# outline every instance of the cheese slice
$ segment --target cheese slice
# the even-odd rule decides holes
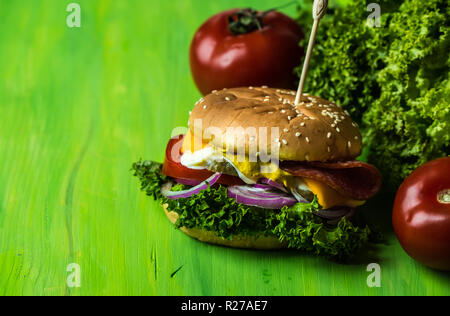
[[[318,198],[319,204],[325,209],[330,208],[334,206],[343,206],[356,207],[364,204],[366,201],[359,201],[343,196],[339,193],[330,187],[323,183],[313,179],[303,178],[303,180],[310,189]]]

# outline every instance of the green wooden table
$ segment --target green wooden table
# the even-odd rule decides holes
[[[0,0],[0,295],[330,295],[450,294],[450,274],[433,271],[414,262],[402,250],[390,229],[390,204],[380,198],[363,209],[368,217],[387,228],[388,244],[374,247],[368,253],[351,264],[338,264],[324,259],[289,251],[275,252],[235,250],[199,243],[173,228],[158,205],[139,191],[137,179],[133,178],[129,170],[132,162],[142,158],[162,161],[164,149],[173,128],[186,125],[189,110],[200,96],[191,79],[187,55],[190,41],[196,29],[207,17],[225,8],[253,6],[264,9],[279,5],[281,1],[257,0],[238,1],[176,0],[163,1],[139,0],[78,0],[82,10],[81,28],[68,28],[66,22],[68,1],[52,0]],[[381,266],[381,288],[367,286],[367,265],[373,262]],[[78,265],[81,278],[80,288],[66,281],[72,274],[66,270],[71,262]],[[283,10],[294,16],[295,7]]]

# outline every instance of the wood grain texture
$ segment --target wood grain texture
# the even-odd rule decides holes
[[[131,176],[130,165],[140,158],[162,161],[165,147],[173,127],[186,126],[189,111],[200,96],[191,79],[187,55],[190,41],[196,29],[207,17],[226,8],[248,6],[270,8],[280,4],[276,0],[216,1],[193,0],[156,1],[140,0],[77,0],[82,9],[82,28],[72,30],[66,26],[66,7],[69,1],[49,0],[0,1],[0,295],[347,295],[380,295],[405,294],[450,295],[450,275],[434,271],[417,264],[404,253],[390,231],[390,203],[382,198],[365,207],[366,216],[388,228],[388,245],[378,246],[351,264],[339,264],[290,251],[273,252],[236,250],[201,243],[174,229],[160,206],[139,191],[137,180]],[[380,263],[382,271],[382,287],[368,288],[366,265],[372,262]],[[72,262],[81,266],[81,288],[71,288],[66,285],[67,267]],[[289,8],[286,12],[294,14],[296,8]]]

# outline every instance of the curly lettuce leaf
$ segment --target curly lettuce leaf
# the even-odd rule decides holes
[[[148,161],[139,161],[133,164],[131,169],[134,173],[134,176],[138,177],[140,181],[141,185],[141,190],[145,192],[149,196],[153,197],[154,201],[163,198],[160,190],[162,185],[168,181],[167,176],[161,173],[162,168],[162,164],[155,162],[146,160]]]
[[[329,256],[341,259],[352,255],[368,241],[371,235],[371,231],[368,226],[362,228],[354,225],[344,216],[336,226],[327,225],[323,219],[313,214],[313,212],[321,209],[316,198],[309,204],[299,203],[291,207],[285,207],[278,213],[272,213],[267,220],[273,232],[282,241],[286,241],[289,247],[318,254],[325,254]]]
[[[228,197],[226,187],[209,188],[189,198],[182,198],[175,200],[168,199],[161,195],[160,188],[169,179],[161,173],[161,165],[153,162],[139,162],[133,165],[134,174],[140,179],[142,190],[162,204],[167,204],[169,210],[178,213],[179,217],[175,225],[177,227],[198,228],[214,232],[219,236],[226,239],[232,239],[234,235],[265,236],[275,236],[282,242],[286,242],[290,248],[338,259],[343,259],[352,255],[369,240],[371,230],[367,227],[358,227],[344,217],[337,225],[329,225],[321,218],[313,214],[321,209],[316,197],[311,203],[299,203],[291,207],[286,206],[279,210],[272,210],[249,206],[237,203],[236,200]],[[171,189],[177,191],[187,188],[182,185],[177,185]]]

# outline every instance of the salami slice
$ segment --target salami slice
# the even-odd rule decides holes
[[[291,161],[280,162],[280,168],[285,171],[295,176],[313,179],[321,182],[327,185],[343,195],[358,200],[367,200],[378,192],[381,186],[381,176],[377,168],[369,164],[355,160],[354,161],[336,162],[327,163],[317,162],[306,163]]]

